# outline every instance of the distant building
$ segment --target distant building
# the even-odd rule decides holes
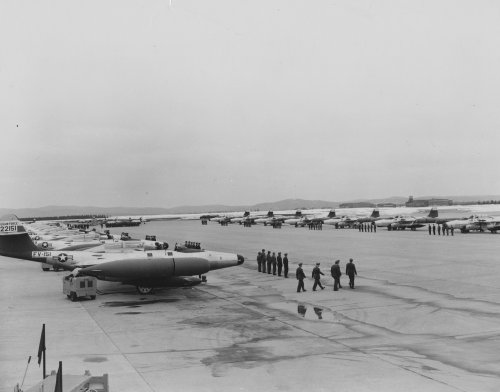
[[[375,206],[375,204],[367,202],[353,202],[349,203],[341,203],[339,206],[339,208],[374,208]]]
[[[440,198],[424,199],[420,199],[414,200],[413,196],[409,196],[409,200],[405,203],[406,207],[419,207],[440,206],[446,206],[453,205],[453,201],[449,199]]]
[[[398,206],[397,204],[388,202],[386,203],[379,203],[375,206],[377,207],[382,208],[394,208]]]

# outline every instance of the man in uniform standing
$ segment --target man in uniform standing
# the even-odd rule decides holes
[[[283,264],[281,253],[282,252],[278,252],[277,260],[278,276],[281,276]]]
[[[337,260],[336,260],[334,265],[331,268],[331,275],[334,279],[334,286],[333,290],[337,292],[339,288],[343,288],[342,287],[340,284],[341,271],[340,269],[339,262],[341,261]]]
[[[277,263],[275,252],[273,252],[271,257],[273,270],[273,275],[276,275],[276,271]]]
[[[320,276],[323,275],[324,275],[321,271],[319,267],[320,263],[316,263],[316,265],[313,270],[312,272],[312,276],[314,279],[313,291],[316,291],[316,288],[319,284],[319,286],[323,291],[324,287],[321,284],[320,280]]]
[[[349,263],[346,264],[346,275],[350,276],[349,277],[349,285],[351,289],[354,289],[354,283],[355,275],[357,275],[356,267],[355,266],[353,262],[353,261],[352,257],[349,262]]]
[[[261,272],[261,264],[262,258],[262,254],[259,250],[257,257],[258,271],[259,272]]]
[[[305,274],[302,268],[302,263],[299,263],[299,265],[296,271],[296,278],[298,281],[297,292],[300,292],[301,290],[305,292],[304,284]]]
[[[287,253],[285,253],[284,256],[283,260],[283,264],[284,270],[283,270],[285,279],[286,278],[288,278],[288,260]]]
[[[271,251],[268,251],[266,258],[267,266],[267,273],[270,274],[271,272],[271,268],[272,260]]]

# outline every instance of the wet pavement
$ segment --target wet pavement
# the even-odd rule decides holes
[[[41,371],[35,361],[42,323],[46,324],[48,369],[56,369],[59,359],[68,373],[81,374],[87,368],[95,375],[109,373],[111,390],[130,391],[207,391],[306,390],[321,391],[342,390],[365,391],[498,391],[500,387],[500,266],[500,236],[456,236],[452,238],[428,238],[426,232],[378,233],[326,230],[316,233],[293,228],[274,230],[268,228],[216,227],[225,232],[225,240],[237,249],[240,232],[246,233],[247,260],[243,266],[209,272],[208,283],[193,287],[161,289],[148,296],[136,294],[135,289],[115,283],[100,282],[98,299],[72,302],[62,294],[62,272],[42,273],[38,264],[0,257],[1,312],[0,361],[0,391],[9,391],[22,379],[28,356],[33,355],[24,386],[31,386],[40,379]],[[271,243],[279,244],[273,249],[290,251],[292,273],[299,259],[303,261],[308,278],[316,258],[306,259],[307,252],[320,255],[325,290],[312,291],[312,279],[306,279],[306,293],[297,293],[294,273],[287,279],[257,272],[255,258],[249,251],[270,247]],[[334,293],[328,260],[340,258],[343,272],[347,255],[353,255],[359,273],[355,290],[349,290],[346,276],[342,276],[343,289]],[[200,231],[194,240],[204,235],[216,242],[210,228],[205,233]],[[294,248],[295,238],[300,235],[307,239]]]

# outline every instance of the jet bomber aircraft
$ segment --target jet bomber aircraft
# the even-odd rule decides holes
[[[212,270],[241,265],[244,261],[244,257],[238,254],[226,253],[204,250],[188,253],[173,251],[166,249],[142,251],[134,251],[127,253],[108,253],[91,249],[87,251],[79,251],[41,250],[36,246],[21,222],[1,222],[0,227],[0,255],[50,264],[55,267],[71,271],[75,276],[80,275],[93,276],[101,280],[120,282],[136,286],[137,290],[142,294],[150,293],[154,287],[167,286],[178,278],[204,274]]]

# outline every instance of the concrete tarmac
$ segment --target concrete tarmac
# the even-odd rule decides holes
[[[262,227],[244,228],[240,226],[221,227],[212,223],[202,229],[199,222],[168,222],[141,229],[156,234],[178,233],[185,240],[199,241],[209,249],[242,251],[248,258],[243,266],[210,272],[207,283],[196,287],[163,289],[150,296],[141,296],[131,287],[109,282],[99,282],[100,295],[94,300],[69,301],[62,293],[62,272],[42,272],[37,263],[0,257],[0,327],[0,391],[10,391],[22,379],[28,356],[33,355],[24,386],[31,386],[40,380],[42,371],[35,362],[42,324],[46,323],[47,369],[56,369],[60,359],[67,374],[82,374],[86,368],[96,375],[108,372],[112,391],[279,391],[337,391],[497,391],[500,387],[500,265],[500,236],[485,234],[457,234],[453,237],[429,236],[426,231],[361,233],[356,230],[338,230],[327,228],[320,232],[284,227],[280,231]],[[289,279],[257,272],[256,253],[261,248],[289,252],[291,272]],[[341,278],[343,289],[334,293],[329,269],[335,259],[340,258],[343,273],[347,257],[354,257],[358,273],[355,289],[350,291],[346,275]],[[315,261],[321,261],[325,290],[312,291],[311,269]],[[299,260],[305,263],[307,293],[297,293],[294,272]]]

